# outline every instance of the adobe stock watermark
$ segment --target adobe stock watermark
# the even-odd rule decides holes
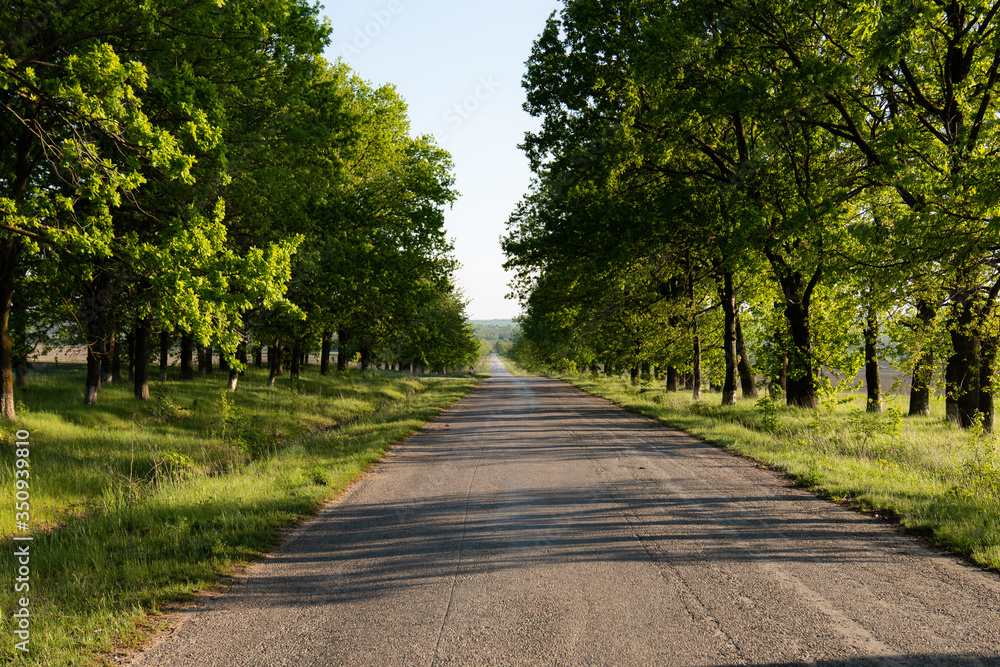
[[[30,433],[25,430],[18,430],[15,435],[15,465],[14,469],[15,487],[14,499],[16,531],[13,540],[16,575],[14,583],[14,591],[22,595],[17,600],[11,623],[16,638],[20,640],[13,645],[16,651],[29,652],[31,617],[30,608],[31,553],[30,548],[33,537],[28,533],[30,518]]]
[[[433,135],[438,142],[451,131],[456,130],[460,127],[480,109],[483,104],[492,97],[502,84],[489,75],[480,77],[477,85],[471,93],[455,104],[443,114],[442,119],[448,127],[438,127],[433,131]]]
[[[371,19],[362,26],[356,27],[352,43],[341,42],[341,55],[345,58],[359,54],[365,49],[391,24],[395,17],[402,13],[403,7],[400,0],[390,0],[384,8],[371,12]]]

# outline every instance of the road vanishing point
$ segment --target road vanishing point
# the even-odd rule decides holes
[[[378,466],[219,596],[200,598],[171,631],[155,640],[131,663],[138,666],[543,665],[857,665],[1000,665],[1000,577],[933,550],[884,521],[822,501],[779,475],[652,420],[629,413],[555,379],[513,376],[493,356],[490,379],[392,451]]]

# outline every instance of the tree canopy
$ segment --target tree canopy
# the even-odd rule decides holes
[[[756,375],[791,405],[815,407],[819,390],[834,376],[851,380],[865,366],[869,410],[880,410],[879,358],[911,375],[911,414],[923,414],[940,360],[949,416],[961,425],[992,424],[998,330],[995,305],[1000,286],[996,248],[998,113],[995,91],[1000,73],[997,5],[989,3],[889,3],[644,1],[566,0],[537,39],[524,81],[527,111],[542,121],[522,144],[536,174],[532,189],[510,220],[504,244],[524,310],[519,348],[528,364],[620,367],[661,369],[671,389],[684,378],[698,397],[704,378],[721,389],[723,403],[735,402],[738,382],[745,396],[754,396]]]
[[[454,260],[443,227],[443,211],[456,197],[450,156],[429,137],[411,137],[406,105],[391,86],[371,87],[342,63],[322,59],[332,27],[319,19],[317,7],[300,0],[154,0],[148,3],[20,0],[0,7],[0,130],[5,138],[0,159],[0,414],[15,420],[14,380],[23,381],[28,352],[56,332],[86,344],[89,355],[84,402],[94,403],[112,365],[126,354],[139,399],[149,398],[147,370],[154,334],[160,337],[162,377],[169,352],[179,340],[182,378],[190,375],[194,347],[210,360],[216,352],[229,367],[232,389],[251,349],[267,345],[272,359],[294,361],[320,340],[325,372],[335,331],[342,354],[359,346],[381,364],[452,366],[468,364],[475,342],[464,322],[464,303],[453,285]]]

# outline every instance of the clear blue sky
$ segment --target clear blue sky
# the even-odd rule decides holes
[[[408,103],[413,134],[436,134],[439,144],[453,155],[460,198],[446,214],[446,227],[462,266],[456,280],[470,302],[468,313],[472,319],[502,319],[515,317],[520,310],[516,301],[505,300],[509,278],[502,268],[504,259],[499,243],[507,218],[528,188],[531,174],[524,155],[517,147],[527,130],[535,128],[538,122],[523,111],[524,92],[520,84],[534,39],[539,35],[549,14],[562,6],[560,0],[508,0],[504,2],[479,2],[471,0],[358,0],[327,3],[324,13],[335,28],[327,59],[343,58],[359,75],[375,84],[392,83]]]

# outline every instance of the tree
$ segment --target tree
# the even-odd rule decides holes
[[[112,255],[113,209],[121,204],[123,197],[142,185],[147,166],[170,178],[189,181],[193,160],[173,134],[151,123],[136,92],[147,87],[147,72],[141,63],[123,61],[105,38],[176,15],[181,9],[168,9],[159,3],[112,5],[82,1],[53,7],[40,1],[6,6],[0,23],[11,28],[0,52],[0,93],[3,134],[15,140],[4,144],[0,158],[0,268],[0,415],[15,420],[12,390],[10,316],[20,268],[25,257],[44,250],[50,258],[77,256],[106,257]]]
[[[11,11],[17,22],[0,63],[7,99],[3,122],[22,138],[2,160],[12,196],[0,201],[4,215],[4,268],[14,271],[19,260],[44,253],[45,263],[58,263],[75,275],[92,315],[100,310],[102,318],[86,320],[93,366],[117,334],[123,312],[128,312],[135,342],[135,396],[148,399],[146,365],[151,331],[176,324],[206,345],[213,340],[232,361],[242,336],[240,314],[255,302],[273,303],[280,296],[297,239],[294,233],[277,234],[249,226],[243,203],[244,184],[262,176],[255,160],[266,151],[234,151],[242,141],[259,139],[276,155],[275,144],[293,145],[296,128],[262,129],[283,108],[302,127],[303,108],[327,119],[336,116],[336,101],[312,92],[329,27],[319,24],[315,10],[296,0],[218,4],[196,0],[177,6],[158,3],[114,9],[81,2],[57,5],[22,3]],[[91,371],[85,400],[96,401],[96,375]],[[6,417],[13,418],[9,390],[0,391]],[[0,302],[8,303],[14,281],[6,279]],[[231,195],[236,215],[226,215],[226,195]]]
[[[796,113],[798,122],[822,129],[862,158],[870,185],[890,189],[910,211],[892,222],[896,229],[895,258],[914,260],[917,265],[937,261],[953,270],[940,287],[949,294],[951,342],[948,381],[949,406],[955,419],[965,426],[971,425],[977,411],[992,414],[991,400],[980,406],[982,378],[993,377],[993,342],[988,330],[998,278],[991,249],[997,247],[992,219],[996,198],[997,135],[995,90],[1000,79],[1000,45],[996,32],[997,6],[991,3],[955,2],[918,5],[907,2],[851,5],[805,2],[788,7],[739,1],[723,3],[733,29],[751,35],[759,53],[773,53],[770,81],[785,105]]]
[[[626,226],[616,231],[614,251],[585,252],[586,261],[623,263],[625,257],[668,255],[676,257],[687,282],[694,373],[699,374],[701,349],[694,281],[712,273],[717,281],[724,320],[722,343],[725,360],[723,403],[734,403],[738,378],[736,275],[742,268],[757,264],[756,252],[764,255],[782,292],[789,333],[787,401],[812,408],[816,401],[810,322],[810,301],[840,232],[838,216],[856,192],[853,181],[856,167],[825,134],[781,117],[772,100],[753,95],[763,77],[755,74],[738,35],[715,22],[707,5],[665,7],[651,3],[568,2],[560,20],[552,17],[536,44],[525,81],[529,111],[544,118],[541,131],[528,135],[525,148],[539,177],[539,194],[572,201],[578,211],[590,205],[578,201],[602,192],[621,210],[644,212],[625,216]],[[582,215],[575,210],[569,215],[544,216],[524,227],[538,239],[537,229],[566,223],[598,239],[614,216]],[[561,255],[558,233],[550,235],[543,250],[531,250],[509,243],[512,265],[543,266],[542,256]]]

